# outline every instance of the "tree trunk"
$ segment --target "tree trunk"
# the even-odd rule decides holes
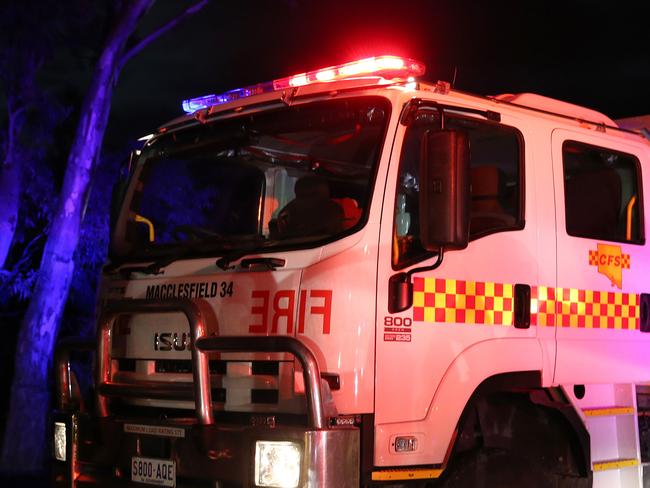
[[[56,336],[68,294],[74,268],[74,253],[78,242],[84,202],[86,198],[93,168],[98,156],[108,119],[113,84],[117,76],[117,68],[126,43],[141,17],[154,0],[134,0],[124,3],[123,10],[108,38],[95,68],[92,80],[82,107],[81,116],[68,161],[58,208],[54,218],[42,258],[36,287],[19,332],[8,420],[4,438],[0,468],[9,471],[35,472],[43,469],[49,441],[45,436],[49,409],[48,379]]]
[[[17,226],[19,203],[19,199],[22,180],[21,167],[15,162],[10,162],[4,164],[0,172],[0,269],[4,268]]]
[[[20,196],[22,185],[22,170],[16,156],[18,150],[17,135],[20,129],[23,109],[15,110],[11,108],[12,104],[8,104],[8,116],[7,139],[4,164],[0,168],[0,269],[4,269],[17,225]]]

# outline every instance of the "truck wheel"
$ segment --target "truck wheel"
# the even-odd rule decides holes
[[[509,488],[519,486],[526,486],[526,488],[591,488],[591,479],[582,477],[571,477],[558,473],[543,468],[541,463],[525,456],[502,449],[478,448],[477,449],[460,454],[452,461],[439,481],[433,486],[444,488]]]
[[[459,421],[455,446],[446,469],[437,483],[431,485],[438,487],[477,487],[494,488],[521,486],[528,488],[587,488],[592,486],[592,479],[588,453],[583,442],[590,442],[583,437],[571,418],[571,410],[562,403],[550,400],[551,396],[546,390],[532,390],[528,392],[491,391],[477,392],[468,404]]]

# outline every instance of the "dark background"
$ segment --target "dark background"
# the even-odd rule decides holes
[[[421,60],[428,66],[424,79],[452,81],[456,70],[456,88],[481,94],[533,92],[596,109],[614,118],[650,114],[650,36],[642,2],[579,1],[419,1],[340,1],[252,1],[213,2],[201,12],[153,44],[127,65],[116,88],[108,136],[110,143],[121,143],[125,138],[147,133],[157,125],[182,113],[179,105],[183,99],[227,90],[377,54],[397,54]],[[141,32],[145,32],[178,9],[176,2],[161,0],[143,22]]]
[[[121,157],[133,147],[136,139],[182,113],[182,99],[228,90],[378,54],[406,55],[426,63],[425,81],[452,80],[458,89],[483,94],[532,92],[592,108],[615,119],[650,114],[650,36],[643,2],[582,1],[527,1],[409,0],[395,1],[254,0],[225,1],[212,0],[208,6],[153,43],[127,64],[115,87],[111,114],[104,146],[104,156],[97,172],[79,252],[80,262],[60,336],[92,330],[96,281],[107,244],[108,202]],[[39,74],[39,85],[69,110],[53,134],[54,143],[48,146],[44,160],[51,186],[36,197],[36,205],[46,210],[54,208],[85,87],[89,81],[102,32],[99,28],[96,37],[83,37],[70,49],[70,33],[65,36],[67,47],[57,48]],[[18,290],[0,286],[0,325],[4,338],[0,348],[0,435],[9,391],[15,336],[29,293],[29,279]],[[136,37],[145,36],[195,1],[158,0],[139,26]],[[5,123],[6,111],[5,101],[0,94],[0,127]],[[83,0],[71,15],[84,15]],[[94,16],[101,7],[89,0]],[[36,270],[39,256],[36,252],[31,261]],[[49,213],[45,211],[41,221],[46,225]]]

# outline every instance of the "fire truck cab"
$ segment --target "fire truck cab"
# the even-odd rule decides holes
[[[408,58],[379,56],[182,102],[187,114],[149,135],[130,166],[128,183],[120,187],[112,223],[110,262],[104,269],[96,341],[63,340],[57,352],[58,407],[52,423],[55,486],[170,486],[339,487],[407,483],[437,486],[501,486],[642,487],[644,432],[638,424],[650,375],[649,252],[645,250],[645,169],[650,163],[649,140],[595,111],[533,94],[478,96],[455,90],[446,82],[423,83],[424,65]],[[72,361],[78,349],[95,351],[95,380],[90,400],[76,393]]]

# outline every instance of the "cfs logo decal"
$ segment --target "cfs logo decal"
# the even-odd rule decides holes
[[[611,280],[612,284],[622,290],[622,269],[630,269],[631,260],[629,254],[623,254],[620,246],[616,245],[601,244],[599,243],[596,250],[589,250],[589,264],[598,267],[598,272],[604,275]]]

